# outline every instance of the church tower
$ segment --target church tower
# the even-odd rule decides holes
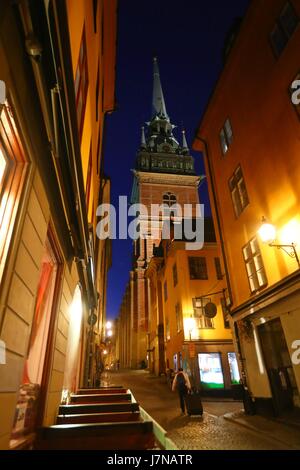
[[[183,129],[180,144],[173,133],[176,126],[172,124],[167,111],[161,83],[157,59],[154,57],[153,72],[153,87],[152,116],[150,121],[146,123],[146,129],[142,127],[140,147],[137,156],[134,172],[134,179],[131,202],[143,204],[147,208],[148,216],[141,219],[140,226],[141,237],[135,241],[133,263],[133,268],[130,274],[131,306],[131,367],[138,367],[144,360],[146,364],[149,346],[148,329],[150,298],[149,280],[145,276],[145,271],[152,256],[154,247],[158,247],[161,237],[164,219],[170,217],[170,213],[151,218],[151,208],[153,204],[169,206],[176,204],[182,207],[186,204],[191,204],[194,208],[199,202],[198,186],[203,178],[195,174],[194,159],[190,154],[184,130]],[[152,228],[157,227],[152,234]],[[176,220],[176,214],[173,215]]]

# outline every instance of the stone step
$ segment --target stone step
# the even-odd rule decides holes
[[[92,424],[77,424],[57,425],[40,428],[37,433],[37,438],[35,444],[35,449],[40,450],[102,450],[100,449],[111,450],[115,449],[122,450],[134,450],[132,449],[143,450],[154,448],[154,443],[153,426],[151,421],[140,421],[138,422],[123,422]]]
[[[128,402],[110,403],[79,404],[61,405],[59,408],[59,415],[79,414],[96,413],[124,412],[130,412],[139,411],[139,404],[135,402],[134,403]]]
[[[131,401],[131,397],[132,398],[130,393],[116,393],[112,394],[92,394],[82,395],[84,394],[78,395],[71,395],[70,399],[70,403],[73,404],[97,403],[110,403],[114,402],[114,403],[127,401]]]
[[[133,412],[125,412],[103,413],[73,414],[67,415],[58,415],[57,418],[56,424],[79,424],[84,423],[121,422],[140,421],[140,414],[137,410]]]

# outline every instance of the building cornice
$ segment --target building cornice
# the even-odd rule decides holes
[[[254,314],[276,302],[277,302],[298,291],[300,291],[300,270],[295,271],[295,272],[269,287],[262,292],[251,298],[247,301],[236,307],[231,310],[230,313],[234,319],[237,317],[240,319],[249,315]]]
[[[205,176],[189,175],[183,175],[163,173],[146,172],[142,172],[137,170],[133,170],[136,177],[140,183],[159,184],[170,184],[180,186],[198,186],[203,179],[205,179]]]

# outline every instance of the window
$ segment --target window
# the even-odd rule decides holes
[[[83,127],[85,110],[88,86],[88,72],[87,55],[86,46],[85,27],[83,31],[80,48],[78,62],[75,79],[75,94],[77,114],[77,121],[78,123],[79,137],[81,141]]]
[[[294,107],[299,118],[300,118],[300,74],[299,72],[291,84],[289,89],[290,95],[291,100]]]
[[[198,360],[200,375],[201,387],[205,389],[220,389],[224,388],[224,380],[222,368],[221,357],[220,353],[198,353]]]
[[[166,318],[166,341],[169,341],[170,339],[170,327],[169,318]]]
[[[0,283],[8,253],[14,225],[25,179],[27,166],[24,149],[14,119],[13,114],[8,102],[5,102],[0,112]]]
[[[165,204],[170,207],[171,206],[177,202],[177,199],[175,195],[169,192],[168,192],[163,195],[163,204]]]
[[[223,316],[224,326],[226,329],[230,328],[229,316],[229,312],[226,303],[225,298],[221,298],[221,304]]]
[[[165,281],[164,284],[164,300],[166,301],[168,297],[167,285],[167,281]]]
[[[176,262],[173,266],[173,284],[175,288],[176,284],[177,286],[178,280],[177,266]]]
[[[232,200],[236,217],[240,215],[249,203],[249,200],[243,175],[240,165],[235,171],[233,175],[229,181],[229,186],[231,193]]]
[[[209,328],[214,328],[213,319],[209,318],[204,315],[205,311],[205,306],[212,300],[209,298],[201,297],[199,298],[194,298],[193,300],[194,316],[196,323],[196,328],[202,328],[200,329]]]
[[[227,152],[232,142],[233,138],[233,133],[231,123],[229,119],[229,117],[225,122],[223,127],[220,132],[220,139],[221,149],[224,156]]]
[[[86,188],[86,200],[87,212],[89,208],[91,190],[92,174],[92,141],[90,144],[90,149],[88,167],[87,171]]]
[[[94,30],[95,35],[97,32],[97,16],[98,4],[98,0],[93,0],[93,16]]]
[[[188,259],[189,263],[189,267],[190,279],[193,280],[207,280],[208,278],[206,259],[205,257],[189,257]]]
[[[221,265],[220,259],[219,257],[215,257],[214,259],[216,274],[217,280],[222,280],[223,278],[222,270]]]
[[[163,195],[163,199],[164,213],[165,216],[173,217],[176,216],[177,213],[176,208],[175,208],[171,210],[168,208],[170,208],[177,203],[177,199],[175,195],[169,192]]]
[[[240,382],[240,377],[236,355],[234,352],[229,352],[228,355],[228,361],[230,370],[231,384],[239,384]]]
[[[98,121],[99,117],[99,89],[100,85],[99,70],[99,60],[98,62],[97,78],[96,85],[96,121]]]
[[[277,57],[282,53],[288,42],[290,38],[293,34],[297,27],[299,23],[299,19],[291,3],[287,2],[280,15],[270,35],[272,47],[274,52]]]
[[[181,304],[179,303],[177,303],[175,307],[176,319],[177,333],[183,330],[183,324],[182,313]]]
[[[255,236],[243,249],[243,255],[246,267],[248,277],[249,281],[250,289],[252,293],[267,285],[267,279],[263,262],[257,239]]]

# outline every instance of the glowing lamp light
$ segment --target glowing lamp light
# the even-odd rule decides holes
[[[276,238],[276,229],[272,224],[268,223],[267,222],[265,218],[263,217],[262,221],[262,225],[258,231],[260,237],[263,243],[270,244],[272,244]]]
[[[104,350],[103,353],[105,356],[107,354],[107,350]]]
[[[107,336],[110,337],[114,334],[113,333],[112,330],[108,330],[110,331],[107,331]]]
[[[195,324],[195,319],[192,317],[188,317],[190,318],[185,318],[184,322],[186,330],[190,332],[192,332],[195,328],[196,322]]]
[[[108,321],[106,323],[106,329],[110,330],[112,327],[112,322]]]

